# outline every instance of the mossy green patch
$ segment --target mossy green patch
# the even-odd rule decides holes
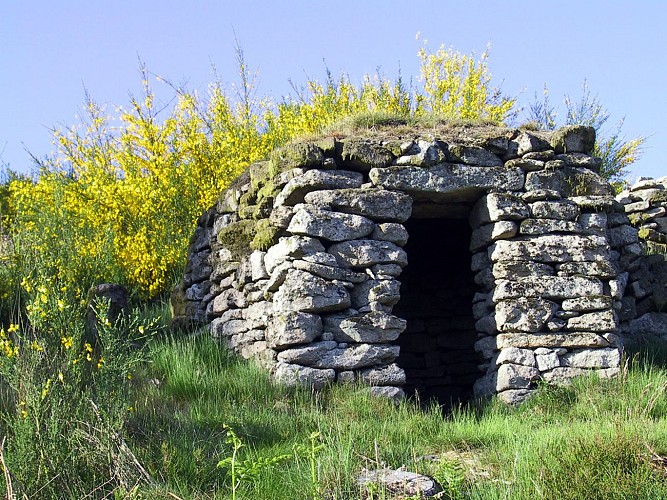
[[[630,222],[633,226],[637,226],[649,220],[650,216],[642,212],[636,212],[638,213],[633,213],[628,215],[628,218]]]
[[[251,249],[250,244],[256,236],[256,231],[257,221],[249,219],[243,219],[228,226],[220,230],[217,237],[219,243],[225,248],[231,252],[234,259],[238,260],[249,253]]]
[[[276,186],[273,179],[268,179],[261,188],[257,191],[257,202],[260,203],[264,200],[270,199],[273,200],[277,195],[280,191]]]
[[[263,219],[256,222],[256,231],[255,235],[249,246],[253,250],[266,250],[272,246],[276,242],[278,233],[281,230],[271,225],[268,219]]]
[[[667,191],[655,191],[648,199],[648,200],[652,206],[658,205],[659,204],[667,203]]]
[[[269,165],[269,161],[262,161],[252,164],[249,168],[250,182],[252,192],[257,192],[270,178]]]
[[[282,147],[274,151],[271,156],[268,168],[270,177],[272,177],[283,171],[299,167],[303,167],[307,168],[321,165],[324,159],[324,155],[321,149],[313,143],[305,142],[295,142]]]

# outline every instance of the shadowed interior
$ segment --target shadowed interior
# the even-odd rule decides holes
[[[394,314],[407,320],[407,328],[396,342],[401,348],[398,363],[406,372],[407,381],[405,389],[409,396],[417,393],[424,403],[434,399],[441,404],[449,404],[469,400],[472,396],[472,385],[482,375],[478,368],[479,361],[474,346],[477,336],[472,310],[472,299],[477,290],[470,267],[471,254],[468,250],[472,232],[466,219],[413,219],[404,223],[409,235],[409,241],[404,247],[408,255],[408,263],[399,278],[401,283],[401,299],[394,309]]]

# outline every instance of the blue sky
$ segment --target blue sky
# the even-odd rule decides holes
[[[418,76],[419,62],[416,53],[425,39],[433,51],[443,44],[463,52],[481,54],[491,42],[490,66],[495,82],[506,94],[517,95],[524,106],[548,83],[553,104],[561,104],[564,94],[579,98],[584,79],[611,114],[610,127],[625,116],[623,131],[625,137],[648,136],[646,154],[632,169],[630,177],[667,175],[663,151],[667,151],[667,4],[664,0],[642,1],[467,1],[311,0],[267,1],[75,0],[0,0],[0,160],[15,170],[28,171],[32,163],[26,149],[40,159],[52,150],[49,128],[73,124],[84,100],[84,87],[94,99],[110,106],[127,105],[129,93],[140,94],[139,57],[150,72],[203,92],[213,79],[212,65],[222,80],[232,85],[236,80],[234,44],[237,37],[250,67],[258,71],[258,95],[270,95],[277,99],[291,91],[289,80],[301,85],[307,78],[324,79],[326,66],[336,75],[344,71],[356,82],[378,69],[393,78],[400,71],[405,78]],[[171,95],[163,83],[152,82],[159,97]]]

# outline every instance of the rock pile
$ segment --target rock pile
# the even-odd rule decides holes
[[[254,358],[269,368],[277,379],[291,384],[302,383],[318,388],[334,382],[362,382],[375,394],[401,398],[404,387],[444,399],[496,394],[507,402],[519,402],[531,393],[539,379],[560,383],[580,374],[595,372],[606,378],[617,372],[620,362],[619,317],[628,320],[642,305],[642,249],[637,231],[624,212],[646,189],[633,189],[625,199],[615,200],[611,186],[598,175],[600,160],[590,156],[596,135],[588,127],[566,127],[551,134],[488,127],[434,136],[419,130],[401,135],[373,134],[292,144],[274,152],[269,161],[257,163],[222,194],[217,205],[201,216],[192,240],[184,280],[172,297],[176,320],[210,324],[211,334],[245,358]],[[659,232],[664,206],[661,213],[639,229]]]

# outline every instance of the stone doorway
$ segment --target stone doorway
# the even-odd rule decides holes
[[[397,362],[406,372],[405,392],[409,396],[418,395],[422,402],[436,401],[440,404],[448,405],[472,399],[474,382],[482,375],[478,367],[479,360],[474,348],[477,337],[472,309],[473,297],[477,290],[471,269],[471,255],[469,248],[472,231],[466,218],[413,218],[404,223],[410,237],[404,248],[408,256],[408,263],[399,278],[401,284],[400,301],[394,308],[394,314],[407,320],[407,328],[396,342],[400,347],[400,354]]]

